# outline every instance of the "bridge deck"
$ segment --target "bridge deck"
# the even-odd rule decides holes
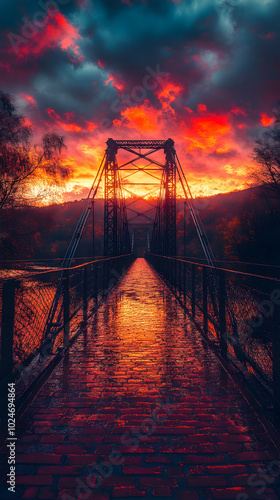
[[[205,344],[170,292],[144,260],[138,259],[70,351],[70,355],[55,370],[25,415],[18,428],[17,467],[17,495],[11,498],[71,499],[150,498],[215,499],[280,498],[280,492],[277,488],[277,470],[274,477],[270,464],[278,455],[256,415],[210,349]],[[250,475],[263,466],[270,467],[262,487]],[[75,489],[87,484],[95,487],[88,491]],[[99,479],[93,464],[106,479]]]

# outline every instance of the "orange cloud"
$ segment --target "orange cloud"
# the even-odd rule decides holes
[[[225,146],[220,147],[216,149],[216,153],[218,154],[222,154],[229,153],[231,150],[231,148],[225,145]]]
[[[82,130],[82,128],[76,124],[74,123],[68,123],[58,122],[58,123],[64,130],[72,132],[81,132]]]
[[[221,138],[229,133],[231,129],[230,125],[227,120],[227,117],[225,116],[213,114],[209,114],[202,117],[192,119],[190,127],[187,130],[187,134],[185,137],[189,143],[188,150],[203,149],[203,150],[210,149],[210,150],[217,147],[223,147],[218,144]]]
[[[91,132],[97,128],[97,125],[92,122],[88,122],[90,121],[86,122],[87,124],[87,129],[90,133]]]
[[[268,117],[265,113],[261,113],[261,124],[264,126],[269,126],[274,122],[274,118]]]
[[[183,91],[183,87],[179,85],[173,83],[169,81],[162,83],[162,87],[156,94],[162,105],[163,111],[171,110],[174,114],[174,110],[170,107],[171,103],[177,99],[181,95]]]
[[[122,111],[121,114],[124,120],[114,120],[113,124],[117,127],[120,127],[125,125],[134,127],[138,131],[142,132],[149,131],[153,131],[157,129],[158,125],[158,114],[156,110],[151,106],[147,100],[145,100],[144,104],[136,107],[129,107]]]

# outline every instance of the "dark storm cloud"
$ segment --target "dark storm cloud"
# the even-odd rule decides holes
[[[179,70],[178,63],[181,59],[181,72],[182,70],[182,57],[186,52],[186,47],[196,40],[203,38],[203,42],[207,45],[207,41],[218,44],[221,40],[219,30],[215,29],[215,23],[209,26],[208,20],[216,15],[215,9],[210,5],[205,3],[199,9],[193,10],[190,2],[176,5],[170,0],[155,1],[151,2],[138,2],[130,7],[119,2],[95,2],[91,14],[84,19],[84,27],[83,34],[89,42],[84,48],[88,58],[98,59],[105,62],[113,71],[119,72],[134,82],[141,76],[147,65],[154,66],[159,63],[171,69],[174,65]]]
[[[269,2],[244,0],[239,2],[216,0],[203,1],[141,0],[98,0],[79,3],[73,0],[59,7],[60,13],[79,31],[79,37],[76,41],[84,58],[75,58],[59,46],[46,48],[36,55],[20,59],[12,52],[7,33],[21,34],[23,15],[31,20],[40,8],[37,1],[24,1],[10,0],[3,2],[0,23],[2,33],[1,42],[3,67],[10,67],[1,76],[2,86],[15,94],[24,90],[36,98],[41,119],[46,115],[46,109],[53,108],[58,115],[73,111],[77,117],[100,120],[105,113],[110,119],[120,118],[120,111],[112,111],[111,104],[121,94],[111,83],[104,85],[110,73],[124,84],[124,94],[130,93],[135,85],[141,85],[148,66],[154,69],[159,64],[162,71],[170,73],[170,80],[182,87],[181,97],[171,104],[179,118],[185,116],[185,106],[195,111],[198,104],[203,103],[210,112],[230,111],[233,104],[247,109],[247,116],[241,117],[251,126],[263,111],[268,112],[272,109],[274,101],[278,99],[279,67],[277,63],[279,57],[280,41],[277,24],[280,17],[280,2]],[[159,110],[161,103],[152,91],[147,91],[147,98]],[[103,68],[98,67],[98,61],[102,62]]]

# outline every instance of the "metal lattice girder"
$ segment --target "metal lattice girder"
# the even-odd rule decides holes
[[[159,149],[163,149],[166,142],[167,141],[161,140],[118,140],[113,142],[119,147],[117,148],[125,148],[146,149],[153,149],[157,150]],[[111,140],[113,139],[108,139]]]
[[[154,164],[162,171],[161,188],[161,193],[154,226],[154,230],[152,246],[156,248],[158,253],[165,255],[172,256],[176,255],[176,166],[174,142],[171,138],[165,141],[161,140],[128,140],[128,141],[108,139],[107,144],[105,168],[105,201],[104,224],[104,255],[108,256],[112,256],[116,255],[128,245],[130,247],[128,227],[129,221],[126,216],[126,208],[120,196],[121,190],[121,183],[120,172],[122,167],[126,167],[131,164],[135,165],[134,161],[129,161],[123,165],[118,166],[116,156],[119,149],[123,149],[136,155],[137,159],[142,159],[149,155],[149,164]],[[165,163],[159,163],[156,159],[152,160],[150,155],[159,150],[164,150],[166,158]],[[140,149],[148,149],[148,152],[141,154]]]
[[[174,142],[172,139],[168,139],[165,144],[164,151],[166,156],[166,160],[164,176],[164,203],[163,207],[164,217],[164,239],[163,243],[164,247],[164,255],[175,256],[177,252],[176,245],[176,166],[174,154],[175,153]]]
[[[117,166],[116,155],[117,149],[113,140],[107,140],[108,147],[106,151],[105,174],[105,191],[104,214],[104,256],[114,256],[118,255],[118,214],[117,181]]]
[[[128,228],[127,216],[125,203],[121,195],[121,182],[119,174],[119,168],[116,156],[118,149],[118,147],[113,139],[108,139],[107,146],[105,164],[104,170],[105,174],[105,191],[104,214],[104,256],[116,256],[122,253],[130,253],[131,249],[130,242],[130,238]]]

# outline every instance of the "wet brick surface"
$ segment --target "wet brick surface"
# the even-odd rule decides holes
[[[55,370],[19,423],[17,430],[17,493],[8,498],[21,499],[81,499],[171,498],[195,500],[210,499],[230,499],[245,500],[252,498],[277,500],[280,496],[277,471],[274,475],[269,465],[278,455],[252,408],[246,402],[239,389],[228,376],[167,288],[143,259],[137,259],[133,265],[71,349],[69,354]],[[266,475],[259,479],[260,469],[266,469]]]

